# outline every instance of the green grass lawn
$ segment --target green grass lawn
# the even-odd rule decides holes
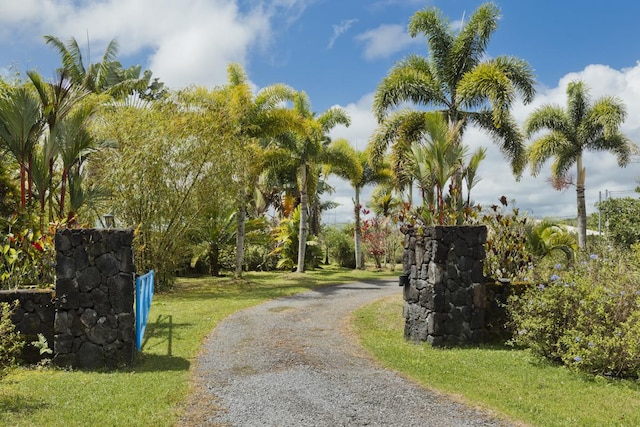
[[[189,390],[190,368],[204,338],[221,319],[238,310],[255,305],[269,299],[296,293],[318,286],[352,281],[397,277],[398,273],[348,270],[335,267],[326,268],[302,274],[262,273],[248,273],[242,282],[220,278],[180,279],[172,292],[154,295],[142,352],[131,369],[107,373],[57,370],[50,368],[41,370],[18,368],[0,381],[0,425],[15,426],[170,426],[175,423]]]
[[[540,426],[640,426],[640,381],[625,381],[596,378],[573,373],[565,368],[549,364],[532,357],[527,351],[503,348],[434,349],[427,345],[418,345],[406,342],[403,337],[402,296],[395,296],[361,308],[354,314],[353,322],[364,346],[387,367],[403,373],[427,387],[444,392],[473,405],[489,409],[514,420]]]

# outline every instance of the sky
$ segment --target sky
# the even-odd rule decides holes
[[[120,44],[118,59],[126,66],[141,64],[172,89],[195,85],[213,86],[225,84],[227,66],[231,61],[242,64],[256,90],[282,82],[309,94],[313,110],[320,113],[335,105],[344,108],[351,116],[352,126],[334,128],[332,138],[347,138],[356,149],[363,150],[377,124],[370,110],[376,87],[395,63],[411,53],[429,57],[424,37],[411,38],[406,32],[410,17],[422,8],[437,7],[457,26],[483,2],[465,0],[45,0],[0,0],[0,76],[34,69],[51,78],[60,63],[58,54],[44,43],[43,35],[53,35],[65,41],[74,36],[84,51],[85,60],[98,63],[108,42],[114,39]],[[537,84],[535,101],[525,106],[518,100],[513,107],[514,118],[521,124],[534,109],[547,103],[565,107],[567,83],[582,79],[591,89],[591,97],[616,96],[624,102],[629,116],[621,128],[633,141],[640,142],[640,48],[637,29],[640,3],[627,1],[559,0],[513,1],[496,1],[502,16],[487,48],[488,57],[507,55],[523,58],[534,68]],[[503,195],[532,216],[564,218],[576,216],[575,187],[556,192],[548,182],[550,171],[546,165],[535,179],[527,170],[518,182],[490,137],[478,129],[468,128],[462,141],[473,149],[482,145],[489,150],[478,171],[482,179],[472,193],[472,198],[483,205],[494,204]],[[606,195],[639,197],[633,191],[640,176],[640,156],[622,170],[612,154],[598,152],[585,155],[587,212],[596,212],[595,203]],[[335,178],[330,181],[336,190],[329,198],[341,206],[325,214],[325,223],[343,223],[351,221],[353,191],[347,183]],[[369,188],[362,199],[368,199]]]

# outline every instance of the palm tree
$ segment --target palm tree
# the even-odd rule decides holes
[[[552,179],[558,182],[563,181],[567,182],[569,170],[575,165],[577,174],[576,181],[578,233],[578,247],[583,250],[586,245],[586,219],[585,190],[586,170],[583,164],[583,152],[587,150],[610,151],[616,156],[620,167],[627,166],[634,144],[618,130],[626,117],[626,111],[622,101],[613,97],[602,97],[591,103],[587,87],[582,81],[570,82],[567,88],[567,109],[552,105],[545,105],[533,111],[526,121],[524,127],[528,138],[540,130],[548,130],[547,134],[537,137],[532,143],[529,150],[529,161],[532,174],[536,176],[545,162],[550,158],[554,158],[551,168]]]
[[[27,184],[27,172],[29,172],[29,198],[31,193],[31,167],[34,149],[43,132],[44,124],[40,103],[25,86],[11,89],[6,94],[0,94],[0,140],[3,144],[5,149],[11,153],[20,167],[20,208],[25,208],[26,204]]]
[[[238,187],[237,209],[236,256],[236,264],[235,277],[241,277],[244,260],[244,250],[245,228],[247,216],[247,206],[251,188],[255,187],[259,174],[260,161],[256,157],[259,152],[258,142],[267,140],[278,135],[291,130],[299,121],[291,111],[281,105],[287,101],[293,101],[296,92],[286,85],[278,84],[264,88],[254,95],[245,72],[239,64],[230,64],[228,68],[228,84],[226,88],[237,123],[237,140],[238,158],[245,163],[238,164],[237,174],[234,178]]]
[[[88,128],[96,109],[92,104],[86,103],[73,110],[66,118],[61,121],[55,134],[55,149],[62,166],[59,206],[59,216],[63,217],[65,213],[65,199],[67,188],[71,189],[74,178],[77,186],[81,181],[82,167],[90,154],[104,148],[111,148],[115,147],[110,141],[97,140]],[[67,216],[72,217],[77,211],[72,209]],[[79,193],[76,188],[74,194]]]
[[[477,185],[480,180],[480,178],[477,173],[479,166],[480,162],[486,158],[486,148],[480,147],[474,152],[473,152],[468,162],[463,171],[463,178],[466,184],[467,194],[465,206],[467,208],[471,208],[471,190]]]
[[[470,193],[479,180],[477,173],[480,162],[486,157],[486,150],[480,147],[468,157],[468,147],[458,143],[457,139],[460,123],[455,126],[450,126],[440,112],[420,112],[404,111],[394,115],[392,122],[400,123],[397,128],[388,128],[397,134],[384,136],[397,139],[392,148],[392,157],[395,164],[394,168],[401,177],[396,181],[407,182],[411,186],[416,183],[421,192],[423,204],[422,211],[427,222],[433,222],[432,214],[437,214],[437,223],[442,224],[453,222],[457,223],[461,221],[460,212],[467,212],[471,202]],[[461,193],[462,189],[461,183],[457,184],[455,180],[457,173],[466,184],[466,204],[462,203]],[[448,188],[448,195],[444,192]]]
[[[532,70],[527,61],[509,56],[488,57],[486,50],[491,36],[497,27],[499,9],[494,3],[485,3],[480,6],[457,33],[438,8],[429,8],[419,11],[411,18],[408,28],[412,37],[422,34],[426,36],[429,49],[429,58],[411,55],[396,64],[378,86],[374,99],[373,109],[379,123],[383,123],[392,109],[406,103],[438,108],[452,126],[460,126],[456,143],[460,143],[461,136],[468,124],[472,123],[489,132],[498,143],[501,151],[510,161],[513,172],[519,177],[526,162],[523,139],[510,112],[511,106],[517,95],[521,95],[525,103],[531,102],[534,94],[534,78]],[[372,139],[372,156],[374,160],[382,159],[390,141],[383,138]]]
[[[526,226],[526,232],[527,236],[526,243],[527,247],[531,253],[540,258],[544,258],[558,252],[562,252],[569,263],[575,259],[575,238],[567,231],[566,227],[551,222],[547,220],[543,220],[534,224],[533,226]]]
[[[90,93],[84,86],[74,85],[66,71],[62,69],[56,73],[56,78],[53,83],[45,82],[40,74],[34,71],[26,72],[39,97],[48,132],[42,148],[38,170],[33,173],[38,175],[39,196],[41,213],[43,213],[47,195],[49,199],[49,221],[53,220],[53,205],[52,201],[54,190],[53,181],[55,164],[58,157],[62,157],[62,178],[60,182],[60,197],[59,216],[63,218],[65,206],[65,199],[71,166],[81,160],[81,156],[96,148],[95,141],[86,128],[90,117],[96,108],[92,103],[82,103]],[[75,180],[78,185],[82,180]],[[72,117],[67,121],[67,115]]]
[[[343,150],[352,154],[359,164],[360,168],[352,169],[351,175],[345,174],[350,171],[336,171],[338,175],[348,180],[355,192],[353,201],[354,205],[354,241],[356,264],[356,269],[364,269],[365,267],[361,249],[362,243],[361,216],[362,205],[359,198],[364,187],[373,184],[381,184],[391,182],[392,178],[392,171],[384,164],[380,167],[374,168],[369,161],[369,156],[366,150],[354,150],[346,139],[339,139],[333,142],[337,146],[341,146]]]
[[[345,170],[358,167],[349,153],[345,152],[338,146],[332,146],[326,134],[333,128],[340,124],[348,126],[351,120],[343,109],[335,107],[331,108],[319,115],[311,112],[311,104],[305,92],[298,92],[295,96],[292,109],[302,125],[297,130],[288,132],[274,139],[270,148],[265,154],[265,167],[270,168],[290,170],[293,166],[297,171],[298,190],[300,201],[300,228],[299,235],[297,272],[304,272],[304,265],[306,246],[309,228],[308,214],[310,188],[315,190],[318,177],[316,172],[317,166],[328,164],[340,169]]]
[[[466,147],[453,144],[451,139],[447,138],[443,139],[437,137],[430,140],[428,145],[413,144],[405,168],[407,174],[415,178],[418,186],[421,191],[425,207],[437,214],[439,224],[445,224],[445,189],[447,184],[462,167],[463,160],[466,153]]]
[[[397,213],[402,205],[402,200],[394,195],[394,189],[390,184],[378,184],[373,190],[371,194],[369,205],[374,214],[389,217]]]
[[[142,99],[155,99],[163,96],[165,92],[163,88],[164,84],[155,79],[151,81],[152,72],[147,70],[141,75],[141,66],[134,66],[124,69],[121,63],[116,60],[119,47],[116,40],[111,40],[107,46],[100,62],[91,64],[90,54],[86,65],[79,45],[76,39],[71,37],[66,44],[56,37],[49,35],[44,36],[46,44],[51,46],[59,52],[62,62],[62,67],[58,72],[70,81],[72,86],[80,87],[91,93],[106,93],[114,97],[122,97],[137,92]]]

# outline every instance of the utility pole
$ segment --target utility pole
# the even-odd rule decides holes
[[[601,217],[601,209],[602,197],[602,193],[603,192],[599,191],[599,195],[598,212],[598,228],[599,236],[602,237]]]

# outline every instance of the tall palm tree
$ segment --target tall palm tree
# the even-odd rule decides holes
[[[304,272],[305,253],[309,227],[308,215],[310,189],[314,188],[313,184],[317,182],[317,165],[330,164],[343,170],[358,167],[349,154],[338,147],[330,145],[327,133],[336,126],[340,124],[347,126],[351,123],[348,115],[343,109],[335,107],[329,109],[321,114],[317,115],[311,111],[311,106],[308,96],[303,92],[297,92],[295,96],[292,109],[302,124],[297,130],[288,132],[274,139],[270,148],[265,154],[265,164],[267,168],[296,168],[300,203],[300,228],[299,235],[297,272]]]
[[[525,103],[531,102],[534,94],[534,78],[532,70],[528,63],[522,59],[510,56],[488,57],[487,48],[491,36],[496,29],[499,17],[499,8],[493,3],[483,3],[471,16],[460,30],[456,31],[438,8],[429,8],[419,11],[411,18],[408,28],[412,37],[422,34],[426,37],[429,50],[429,58],[411,55],[396,64],[378,86],[374,99],[373,109],[379,123],[383,123],[392,109],[406,103],[435,108],[443,113],[451,125],[460,124],[457,144],[468,124],[474,124],[489,132],[499,145],[500,150],[510,161],[513,172],[519,177],[526,162],[523,139],[510,112],[511,105],[519,93]],[[382,158],[390,141],[379,137],[372,140],[372,156],[374,160]]]
[[[9,90],[6,94],[0,94],[0,141],[6,150],[12,154],[20,168],[20,208],[26,208],[27,180],[29,181],[29,196],[31,191],[31,164],[33,160],[33,153],[39,139],[43,133],[44,125],[42,110],[39,102],[29,89],[23,86]],[[26,178],[29,171],[29,179]]]
[[[532,174],[537,175],[545,162],[550,158],[554,158],[551,168],[552,180],[567,182],[569,170],[575,165],[577,175],[576,180],[578,235],[578,247],[583,250],[586,245],[586,218],[585,191],[586,169],[583,165],[583,153],[587,150],[611,152],[616,156],[619,166],[623,167],[628,164],[634,145],[627,136],[620,132],[619,128],[626,118],[625,104],[615,97],[605,96],[591,102],[588,88],[582,81],[570,82],[567,88],[567,109],[552,105],[545,105],[533,111],[526,121],[524,126],[527,137],[545,129],[549,132],[533,140],[529,150],[529,162]]]
[[[257,181],[260,172],[259,167],[260,163],[256,156],[259,152],[259,142],[264,141],[291,130],[300,120],[287,108],[283,106],[284,102],[293,100],[295,96],[295,91],[286,85],[276,84],[264,88],[254,95],[245,72],[239,64],[230,64],[228,68],[228,83],[226,87],[237,123],[237,146],[239,153],[239,157],[244,163],[238,165],[237,174],[234,178],[238,187],[237,209],[236,256],[236,264],[235,277],[241,277],[244,260],[244,245],[248,198]]]
[[[387,183],[392,181],[392,172],[388,166],[384,164],[379,167],[375,167],[371,164],[367,150],[354,150],[346,139],[339,139],[333,142],[337,146],[341,146],[343,150],[352,154],[359,164],[361,168],[354,168],[350,171],[336,171],[338,175],[348,180],[355,192],[353,201],[354,205],[354,241],[356,264],[356,269],[364,269],[365,267],[362,252],[361,212],[362,208],[360,198],[363,188],[369,185]]]

